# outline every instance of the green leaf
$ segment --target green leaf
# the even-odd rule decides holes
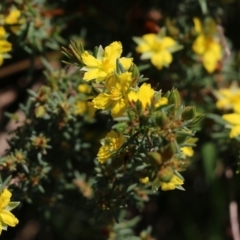
[[[12,177],[11,175],[7,177],[4,181],[1,186],[1,190],[3,190],[9,183]]]
[[[28,173],[29,173],[29,169],[27,165],[26,164],[22,164],[22,166],[25,172]]]
[[[20,203],[21,202],[11,202],[7,205],[6,210],[10,211],[17,207]]]
[[[203,159],[203,163],[206,176],[207,180],[212,181],[214,177],[214,170],[216,166],[217,150],[217,149],[214,143],[210,142],[207,142],[202,146],[201,151]]]
[[[158,190],[160,186],[160,181],[157,177],[153,182],[152,185],[152,191],[154,192],[158,191]]]
[[[137,185],[137,183],[136,183],[134,184],[133,184],[128,187],[126,192],[131,192]]]
[[[226,125],[228,123],[222,119],[222,117],[216,114],[208,113],[210,114],[206,114],[205,117],[208,118],[212,119],[213,120],[217,123],[222,125]]]
[[[207,5],[206,0],[199,0],[199,3],[203,14],[206,15],[208,13],[208,9]]]

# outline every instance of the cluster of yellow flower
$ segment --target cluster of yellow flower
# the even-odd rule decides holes
[[[198,18],[193,18],[196,35],[198,35],[194,42],[193,41],[192,49],[201,59],[204,67],[210,74],[216,70],[218,62],[222,59],[222,50],[221,46],[219,42],[215,37],[217,33],[217,29],[216,24],[212,19],[207,19],[203,25]],[[137,52],[142,54],[141,56],[141,60],[150,59],[152,64],[158,69],[162,69],[164,67],[168,67],[173,60],[172,53],[183,48],[173,39],[160,32],[159,34],[145,34],[142,38],[138,37],[134,37],[133,40],[139,45],[135,48]]]
[[[10,55],[7,53],[10,52],[12,49],[12,44],[8,41],[6,40],[8,36],[6,29],[10,29],[11,31],[15,33],[18,31],[19,27],[22,22],[23,19],[21,19],[21,12],[18,10],[14,8],[12,8],[9,13],[5,16],[2,14],[0,14],[0,67],[3,63],[3,60],[7,58],[10,58]]]
[[[239,136],[240,136],[240,89],[237,84],[234,81],[229,88],[225,88],[219,89],[220,90],[214,92],[218,100],[216,104],[216,105],[219,109],[226,110],[232,110],[235,112],[231,113],[225,114],[221,117],[228,122],[228,124],[226,127],[230,128],[231,130],[228,137],[233,138]]]
[[[159,140],[158,134],[162,134],[168,139],[174,139],[175,137],[168,128],[181,128],[181,122],[183,117],[179,115],[172,121],[158,110],[168,105],[177,111],[180,106],[180,98],[176,90],[169,92],[163,97],[161,91],[155,91],[150,84],[144,83],[139,87],[138,85],[139,75],[138,69],[134,64],[132,58],[121,57],[122,51],[122,46],[120,42],[113,42],[104,49],[100,46],[93,56],[87,51],[81,51],[79,58],[83,66],[80,70],[84,72],[83,79],[88,82],[91,81],[95,92],[99,93],[92,100],[92,102],[88,102],[88,106],[92,105],[94,109],[98,109],[110,112],[112,116],[115,120],[122,119],[135,119],[130,124],[127,131],[131,131],[131,124],[136,124],[136,129],[140,124],[141,119],[151,119],[158,118],[159,126],[162,124],[165,125],[165,131],[163,126],[160,127],[153,125],[150,131]],[[157,185],[164,190],[171,190],[177,188],[182,189],[183,180],[180,175],[173,170],[178,168],[179,159],[176,159],[174,155],[173,144],[169,144],[161,150],[166,154],[165,159],[159,161],[157,179]],[[111,130],[101,142],[101,146],[98,152],[97,157],[98,161],[102,164],[106,163],[110,159],[114,158],[127,141],[129,134],[124,134],[120,131]],[[194,154],[192,147],[197,139],[191,138],[186,138],[185,145],[180,150],[182,160]],[[76,112],[82,114],[86,112],[86,102],[78,102],[76,106]],[[195,110],[191,107],[185,109],[185,113],[187,119],[195,117]],[[90,93],[89,86],[85,84],[81,84],[78,88],[78,91],[84,93]],[[149,179],[147,176],[140,177],[140,182],[147,183]],[[175,42],[167,38],[165,44],[169,46]],[[191,135],[191,131],[184,133],[184,136]],[[134,129],[130,135],[138,132]],[[169,57],[167,51],[164,55]],[[174,112],[171,116],[175,116]]]

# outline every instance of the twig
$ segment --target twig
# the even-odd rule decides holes
[[[240,240],[239,226],[238,217],[238,206],[236,202],[235,201],[231,201],[233,202],[230,202],[229,208],[230,214],[230,219],[231,227],[233,238],[235,240]]]
[[[223,27],[219,25],[217,27],[218,32],[220,36],[221,41],[225,51],[225,55],[223,61],[227,60],[230,56],[231,54],[231,52],[228,45],[223,31]]]

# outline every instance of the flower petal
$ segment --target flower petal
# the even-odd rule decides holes
[[[146,108],[146,106],[151,104],[151,101],[154,95],[154,90],[152,89],[150,84],[143,83],[139,90],[139,100],[141,101],[143,108]]]
[[[168,102],[168,98],[164,97],[160,98],[159,98],[155,104],[156,109],[157,108],[161,106],[166,105]]]
[[[18,220],[12,213],[6,210],[1,210],[0,212],[0,216],[3,222],[8,225],[12,227],[13,227],[17,224],[18,224],[19,221]]]
[[[0,67],[3,63],[3,57],[1,53],[0,56]]]
[[[84,51],[81,55],[82,60],[85,65],[89,67],[98,67],[100,65],[100,61],[91,55],[86,51]]]
[[[4,189],[4,190],[1,195],[0,198],[0,209],[3,209],[4,208],[9,204],[11,196],[12,196],[11,192],[7,189]]]
[[[169,183],[165,182],[161,182],[160,185],[160,186],[163,191],[174,190],[176,188],[174,184],[170,182]]]
[[[6,34],[6,32],[3,26],[0,26],[0,38],[4,38]]]
[[[191,147],[184,146],[186,147],[182,147],[181,150],[185,156],[192,157],[194,154],[193,148]]]
[[[127,58],[123,57],[119,59],[119,60],[121,64],[124,68],[126,70],[128,70],[132,64],[133,58]]]
[[[222,118],[231,124],[236,125],[240,125],[240,114],[234,113],[230,113],[232,114],[224,114],[222,117]]]
[[[230,135],[229,133],[230,138],[234,138],[235,137],[240,136],[240,125],[236,125],[238,126],[233,126],[230,132]]]
[[[207,41],[205,36],[202,34],[200,35],[199,35],[193,43],[192,48],[195,53],[199,55],[202,55],[206,50],[206,41]]]
[[[20,16],[21,16],[21,12],[19,10],[15,9],[13,11],[12,9],[8,15],[7,15],[5,19],[4,19],[6,24],[12,24],[10,25],[14,24],[17,24]]]
[[[0,53],[4,53],[8,52],[12,50],[12,44],[9,42],[5,40],[0,40]]]
[[[203,65],[208,72],[211,73],[216,69],[218,60],[219,60],[217,55],[216,55],[212,52],[210,51],[208,51],[204,53],[203,58]]]
[[[172,57],[171,53],[170,53],[166,50],[164,50],[160,52],[152,55],[151,60],[152,64],[159,69],[160,69],[164,66],[168,66],[172,61]]]
[[[163,47],[164,49],[167,48],[173,47],[175,44],[176,46],[176,44],[175,40],[170,37],[164,37],[161,42],[162,49]]]
[[[201,21],[197,18],[195,18],[193,19],[195,31],[200,34],[201,33],[203,32],[202,27]]]
[[[109,46],[105,47],[104,57],[110,60],[110,61],[114,61],[121,56],[122,50],[122,46],[121,42],[114,41],[116,42],[111,43]]]
[[[100,82],[101,81],[105,79],[107,75],[104,71],[97,69],[93,69],[91,70],[87,71],[89,72],[85,72],[83,79],[87,81],[89,81],[95,79]]]
[[[222,57],[222,51],[221,46],[217,41],[213,40],[213,42],[212,40],[208,47],[208,51],[212,53],[214,56],[216,60],[220,60]]]
[[[2,222],[0,220],[0,235],[1,235],[3,228],[2,226]]]
[[[119,116],[122,115],[126,107],[125,101],[122,99],[121,100],[116,102],[113,107],[111,111],[111,113],[114,118]]]
[[[174,175],[171,180],[170,182],[174,184],[175,185],[182,185],[184,183],[182,179],[175,175]]]
[[[111,104],[110,100],[110,96],[108,94],[104,93],[100,93],[97,97],[93,99],[92,103],[93,103],[94,108],[101,109],[107,109],[110,105]]]
[[[128,97],[129,101],[137,102],[138,100],[138,94],[136,92],[132,91],[131,90],[128,94]]]
[[[142,35],[144,36],[142,37],[147,44],[149,45],[153,45],[157,40],[158,39],[156,34],[144,34],[146,35]]]

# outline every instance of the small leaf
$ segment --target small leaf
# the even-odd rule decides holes
[[[222,125],[226,125],[228,123],[222,119],[222,117],[216,114],[215,114],[210,113],[205,115],[207,119],[208,118],[209,118],[213,120],[217,123],[218,123]]]
[[[157,177],[153,182],[152,185],[152,191],[154,192],[158,191],[158,190],[160,186],[160,181]]]
[[[17,207],[20,203],[21,202],[11,202],[7,205],[6,210],[10,211]]]
[[[23,164],[22,166],[26,173],[29,173],[29,169],[28,169],[27,165]]]
[[[206,177],[208,180],[212,180],[214,176],[215,175],[213,175],[216,164],[216,162],[217,152],[216,154],[217,149],[214,143],[210,142],[207,142],[202,146],[201,151],[203,158],[204,169],[205,171]]]
[[[1,187],[2,190],[8,185],[12,177],[11,175],[7,177],[2,184]]]
[[[133,184],[128,187],[126,192],[131,192],[137,185],[137,183],[136,183],[134,184]]]

